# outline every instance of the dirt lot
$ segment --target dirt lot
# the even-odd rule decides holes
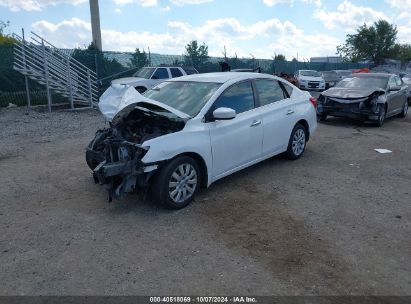
[[[0,109],[0,295],[216,295],[220,294],[231,295],[411,295],[411,119],[390,119],[382,129],[344,119],[332,119],[320,125],[303,158],[295,162],[274,158],[220,181],[200,193],[194,204],[181,211],[168,211],[154,204],[146,194],[132,195],[108,205],[105,189],[94,183],[84,160],[85,147],[97,128],[105,124],[97,111],[44,113],[36,110],[25,116],[24,109]],[[373,148],[393,149],[393,154],[377,154]]]

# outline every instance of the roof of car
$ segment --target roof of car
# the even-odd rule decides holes
[[[349,76],[362,77],[376,77],[378,78],[387,77],[387,78],[392,76],[395,74],[385,73],[354,73]]]
[[[231,80],[243,80],[255,78],[268,78],[275,77],[267,74],[254,73],[250,72],[239,73],[237,72],[216,72],[214,73],[194,74],[171,79],[167,81],[186,81],[201,82],[220,83],[224,83]]]

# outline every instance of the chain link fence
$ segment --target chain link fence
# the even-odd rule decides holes
[[[232,69],[253,69],[260,68],[262,72],[270,74],[287,73],[291,74],[300,69],[311,69],[320,71],[329,70],[349,70],[368,67],[366,64],[342,63],[316,63],[292,61],[278,61],[265,59],[247,58],[233,58],[209,57],[201,59],[188,57],[183,55],[170,55],[152,54],[148,53],[147,58],[150,66],[158,66],[162,65],[171,66],[193,66],[201,73],[221,71],[220,62],[228,63]],[[122,52],[103,52],[103,54],[93,50],[78,50],[62,49],[62,51],[68,55],[72,56],[97,73],[99,80],[101,94],[110,83],[112,79],[130,76],[135,72],[137,68],[131,65],[132,53]],[[20,106],[27,105],[25,81],[24,76],[13,70],[13,45],[0,45],[0,107],[6,107],[11,103]],[[29,80],[30,94],[31,100],[33,105],[46,104],[47,100],[44,86],[40,85],[33,81]],[[65,98],[53,93],[53,102],[66,102]]]

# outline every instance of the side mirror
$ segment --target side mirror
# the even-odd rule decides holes
[[[235,118],[236,116],[236,111],[233,109],[224,107],[220,107],[213,111],[213,118],[216,120],[230,120]]]
[[[151,78],[151,79],[156,80],[160,79],[159,78],[159,76],[155,75],[154,74]]]

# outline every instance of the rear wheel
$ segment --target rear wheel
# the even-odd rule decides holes
[[[287,150],[285,154],[287,158],[291,160],[295,160],[301,157],[303,154],[305,150],[307,137],[307,132],[306,128],[302,125],[301,124],[297,124],[294,128],[291,134]]]
[[[384,123],[386,116],[386,110],[385,105],[379,105],[378,119],[377,120],[376,124],[378,127],[382,127]]]
[[[405,118],[407,116],[408,110],[409,104],[408,106],[408,101],[406,101],[403,106],[402,112],[399,115],[400,118]]]
[[[155,200],[160,203],[169,208],[176,209],[180,209],[186,207],[193,200],[200,185],[200,171],[198,165],[191,157],[185,156],[180,156],[169,162],[157,175],[154,180],[152,188],[152,194]]]

